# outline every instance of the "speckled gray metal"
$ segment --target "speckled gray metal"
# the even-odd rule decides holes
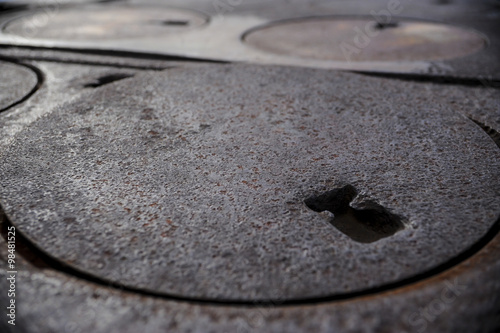
[[[22,99],[32,91],[38,83],[38,79],[36,73],[28,67],[0,60],[0,110],[3,110],[14,104]]]
[[[93,332],[97,333],[172,332],[227,333],[280,332],[370,332],[377,331],[400,332],[431,332],[442,333],[497,332],[500,326],[497,310],[500,305],[498,277],[500,273],[500,237],[498,236],[472,257],[437,275],[420,282],[389,291],[345,300],[282,307],[278,304],[264,305],[257,302],[246,306],[225,306],[210,304],[198,304],[146,296],[95,283],[54,270],[33,253],[22,248],[18,241],[16,264],[20,275],[16,286],[18,301],[17,306],[16,327],[0,320],[0,331],[8,333],[80,333]],[[7,243],[0,237],[0,288],[7,289]],[[0,293],[0,305],[6,307],[8,300],[6,293]]]
[[[141,75],[105,86],[53,111],[17,136],[15,142],[2,154],[0,200],[12,222],[41,249],[80,270],[139,289],[184,297],[222,300],[303,299],[358,291],[414,276],[451,259],[475,243],[494,223],[500,210],[499,181],[500,151],[481,129],[423,85],[338,72],[280,67],[212,66]],[[351,206],[359,208],[371,200],[405,219],[405,229],[371,244],[358,243],[331,226],[331,215],[314,212],[303,203],[306,198],[350,183],[360,192]]]
[[[51,62],[36,62],[31,65],[44,74],[44,81],[40,88],[29,98],[22,103],[10,108],[2,113],[0,117],[0,150],[4,150],[10,143],[17,133],[28,126],[39,118],[48,113],[58,105],[75,99],[83,93],[93,89],[84,87],[99,80],[102,76],[124,74],[131,75],[138,69],[131,68],[127,68],[126,64],[120,62],[116,64],[123,68],[109,67],[99,62],[97,66],[89,66],[74,64],[58,64]],[[171,64],[165,62],[162,66],[167,67]],[[102,61],[106,63],[107,57],[102,57]],[[51,59],[52,55],[47,56]]]

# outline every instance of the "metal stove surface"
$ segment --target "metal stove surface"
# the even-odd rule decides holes
[[[499,244],[500,98],[498,90],[498,37],[495,20],[500,11],[496,1],[199,1],[44,2],[38,1],[0,2],[0,88],[0,201],[3,217],[0,244],[0,303],[6,314],[0,324],[1,332],[296,332],[448,332],[495,331],[500,328]],[[9,242],[15,227],[15,253]],[[15,297],[10,294],[14,274]],[[15,326],[11,323],[13,298]]]

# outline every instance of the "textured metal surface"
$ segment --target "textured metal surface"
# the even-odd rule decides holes
[[[5,110],[14,104],[26,97],[38,84],[38,79],[36,73],[31,69],[27,67],[9,62],[3,61],[0,60],[0,110]]]
[[[0,331],[11,333],[50,333],[59,332],[134,333],[138,331],[153,332],[237,332],[241,333],[260,332],[371,332],[383,331],[396,332],[429,332],[444,333],[497,332],[500,328],[500,318],[497,311],[500,306],[500,284],[497,279],[500,274],[500,238],[498,234],[491,242],[487,242],[479,252],[446,271],[409,286],[365,296],[340,301],[288,306],[281,306],[279,302],[266,305],[257,302],[249,306],[225,306],[209,304],[196,304],[146,296],[78,278],[56,270],[40,258],[40,254],[29,250],[19,239],[17,264],[22,278],[17,282],[18,308],[18,316],[15,328],[0,320]],[[7,244],[2,236],[0,240],[0,263],[5,267],[7,255]],[[0,289],[7,289],[6,271],[0,268]],[[5,298],[0,293],[0,305],[6,306]],[[0,221],[0,227],[5,230],[6,225]]]
[[[83,271],[107,280],[154,292],[190,298],[211,298],[219,300],[298,299],[347,293],[392,282],[421,273],[455,257],[481,238],[496,220],[500,205],[498,194],[499,148],[471,121],[454,110],[456,106],[442,104],[434,93],[417,84],[333,72],[289,68],[215,65],[204,68],[171,70],[112,83],[54,111],[17,136],[15,142],[3,153],[1,201],[13,223],[44,251]],[[361,193],[351,205],[361,209],[372,200],[406,219],[405,229],[371,244],[355,242],[330,224],[332,215],[312,211],[303,203],[306,198],[346,184],[354,185]]]
[[[3,112],[0,118],[0,150],[8,146],[19,132],[50,111],[59,104],[70,101],[76,98],[87,91],[92,89],[84,86],[97,82],[99,78],[111,75],[129,75],[137,72],[137,67],[140,63],[135,60],[133,68],[128,68],[121,62],[118,63],[120,68],[104,66],[98,63],[97,66],[89,66],[78,64],[71,64],[61,65],[48,62],[43,63],[37,62],[33,67],[44,73],[44,81],[40,88],[29,98],[25,102],[18,105]],[[156,62],[154,66],[170,67],[172,63],[166,62],[160,63]],[[101,57],[101,62],[107,62],[106,57]],[[147,69],[149,65],[147,61],[144,65]]]
[[[67,0],[0,1],[0,27],[18,16],[28,20],[38,29],[57,21],[61,29],[50,39],[0,32],[0,57],[21,63],[38,73],[38,89],[0,114],[0,152],[3,178],[14,187],[0,189],[8,200],[9,221],[1,218],[4,199],[0,197],[0,308],[5,309],[9,303],[7,227],[16,225],[16,327],[0,319],[1,333],[270,332],[445,332],[500,332],[500,261],[498,167],[500,140],[499,29],[500,8],[495,0],[441,0],[403,1],[389,22],[422,21],[479,33],[488,41],[488,47],[465,56],[433,61],[351,61],[315,60],[261,51],[242,42],[242,34],[255,28],[324,16],[387,23],[384,13],[398,1],[266,0],[143,0],[105,1]],[[201,29],[190,29],[177,22],[179,33],[140,35],[151,21],[135,24],[136,38],[108,34],[99,39],[60,39],[67,31],[55,16],[96,7],[107,13],[133,7],[139,10],[150,5],[204,13],[210,19]],[[282,64],[304,67],[355,69],[363,71],[363,75],[300,69],[247,66],[221,67],[207,59]],[[291,196],[298,200],[284,202],[292,217],[307,217],[298,221],[273,213],[283,201],[265,200]],[[184,208],[196,217],[166,222],[173,206]],[[314,283],[322,288],[313,298],[291,300],[292,291],[310,295]],[[337,267],[332,279],[318,282],[322,272],[319,268]],[[268,183],[281,181],[293,196],[274,191]],[[19,94],[13,79],[20,75],[9,75],[7,89]],[[236,229],[222,223],[235,217],[242,219]],[[157,161],[177,153],[176,165]],[[218,219],[199,219],[206,207]],[[153,287],[173,276],[183,281]],[[241,281],[257,288],[254,293],[241,289]],[[154,198],[165,206],[141,207]],[[220,285],[233,297],[215,296]],[[160,211],[157,221],[145,221],[153,211]],[[187,221],[198,227],[188,230],[177,222]],[[285,233],[285,242],[267,244]],[[128,200],[125,205],[113,205],[120,196]],[[323,160],[301,160],[301,156],[316,158],[321,152]],[[347,287],[354,289],[333,294],[326,292]],[[335,131],[311,132],[311,126]],[[199,154],[210,147],[217,155]],[[99,126],[101,118],[117,121]],[[390,282],[391,271],[402,273]],[[216,200],[224,194],[235,201]],[[326,138],[329,145],[319,145],[319,138]],[[199,120],[204,116],[214,121],[210,124]],[[229,188],[218,192],[217,182]],[[179,288],[166,295],[165,287]],[[355,46],[353,36],[343,41]],[[228,133],[215,136],[223,126]],[[237,112],[251,117],[231,117]],[[281,223],[263,223],[272,218]],[[199,298],[211,292],[214,298]],[[258,297],[272,297],[263,303]],[[180,260],[169,262],[178,253]],[[290,165],[304,167],[292,171]]]
[[[116,38],[117,39],[126,38],[149,37],[153,36],[160,37],[166,34],[174,34],[184,31],[198,28],[207,23],[207,17],[199,13],[175,8],[151,7],[100,7],[87,6],[83,8],[67,9],[56,14],[45,24],[34,30],[31,16],[21,17],[11,22],[3,28],[6,33],[23,36],[28,32],[31,38],[38,38],[72,40],[95,40]]]
[[[245,35],[244,40],[250,45],[266,52],[282,55],[321,60],[350,61],[405,61],[436,60],[462,57],[479,51],[486,46],[486,40],[480,35],[474,32],[441,24],[403,20],[395,20],[387,24],[378,23],[372,19],[354,19],[317,17],[303,20],[295,20],[275,24],[256,29]]]

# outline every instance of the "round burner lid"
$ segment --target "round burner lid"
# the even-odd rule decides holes
[[[14,20],[6,25],[5,32],[27,38],[33,38],[56,39],[76,41],[147,37],[156,37],[168,34],[179,33],[183,31],[199,28],[206,23],[208,19],[205,15],[193,11],[175,8],[143,6],[111,6],[107,7],[97,6],[85,6],[87,7],[50,11],[43,11],[38,14],[27,15]]]
[[[186,298],[240,301],[309,299],[359,291],[412,277],[450,260],[479,240],[495,222],[500,206],[498,178],[500,151],[481,129],[434,95],[428,85],[329,71],[268,66],[213,66],[145,74],[109,84],[52,111],[19,135],[0,160],[1,183],[0,200],[11,221],[42,250],[81,271],[134,288]]]
[[[420,21],[382,17],[366,19],[361,18],[353,19],[329,17],[316,17],[311,18],[283,21],[257,28],[245,34],[244,39],[247,44],[263,51],[279,55],[318,60],[343,61],[416,61],[448,59],[462,57],[477,52],[486,46],[486,41],[483,36],[476,32],[443,24]]]

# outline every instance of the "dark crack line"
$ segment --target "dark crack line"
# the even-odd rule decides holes
[[[475,119],[470,116],[466,117],[476,124],[483,130],[486,132],[499,148],[500,148],[500,133],[494,129]]]
[[[374,295],[402,288],[432,277],[451,269],[476,254],[498,235],[500,228],[500,216],[495,223],[481,239],[466,250],[448,261],[424,272],[399,281],[358,291],[325,296],[296,299],[280,300],[266,299],[249,301],[245,300],[217,299],[186,297],[164,293],[160,293],[124,285],[97,277],[68,265],[45,252],[33,243],[16,227],[16,247],[25,249],[18,253],[22,258],[36,267],[43,268],[48,268],[85,281],[104,287],[132,293],[139,295],[175,301],[206,305],[233,306],[258,307],[277,307],[318,304],[345,300]],[[15,226],[5,215],[2,209],[0,213],[3,217],[1,236],[6,239],[6,229],[10,226]]]
[[[459,86],[476,87],[500,89],[500,80],[495,79],[489,80],[486,84],[484,78],[476,78],[456,77],[444,75],[420,74],[403,74],[399,73],[377,72],[350,70],[348,71],[351,72],[373,77],[386,78],[396,80],[426,83],[430,83],[453,86],[455,85]]]
[[[40,69],[35,66],[30,64],[24,63],[16,59],[11,58],[0,55],[0,60],[13,63],[27,68],[34,72],[37,78],[37,82],[35,86],[31,90],[31,91],[20,99],[1,109],[0,108],[0,113],[5,111],[26,101],[41,88],[45,81],[45,77],[43,73]]]

